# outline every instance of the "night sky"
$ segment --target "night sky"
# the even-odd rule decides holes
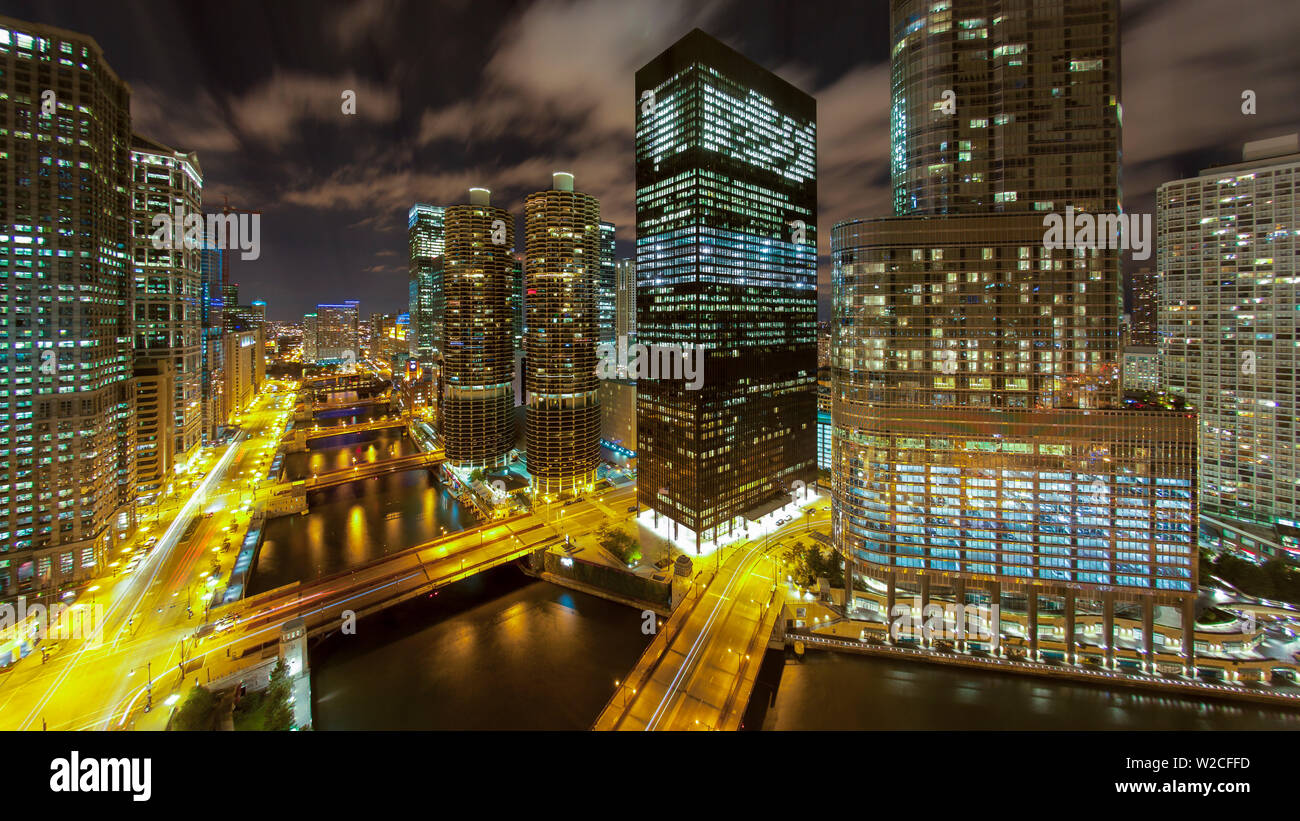
[[[134,129],[179,149],[197,151],[205,178],[204,203],[262,210],[262,258],[232,265],[242,300],[265,299],[272,319],[295,320],[317,303],[359,298],[363,314],[406,310],[406,211],[412,202],[462,203],[471,184],[492,188],[494,203],[521,215],[524,196],[549,187],[552,170],[574,171],[578,188],[600,198],[603,218],[618,224],[619,256],[633,256],[633,72],[694,26],[699,26],[818,98],[822,317],[829,316],[829,228],[840,219],[888,215],[888,3],[884,0],[539,0],[369,0],[365,2],[163,2],[159,0],[6,0],[4,14],[87,33],[98,41],[115,71],[131,85]],[[1240,157],[1241,142],[1300,131],[1300,0],[1123,0],[1124,201],[1127,211],[1153,212],[1155,186]],[[1246,117],[1240,110],[1243,89],[1258,93],[1258,114]],[[356,91],[357,115],[342,114],[341,93]]]

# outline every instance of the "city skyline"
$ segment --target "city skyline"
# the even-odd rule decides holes
[[[171,111],[156,85],[134,86],[88,29],[115,27],[76,2],[64,27],[0,15],[0,660],[0,729],[57,731],[543,729],[618,731],[1300,728],[1300,487],[1295,392],[1300,121],[1256,119],[1298,79],[1293,56],[1234,61],[1239,22],[1170,28],[1193,0],[890,0],[878,3],[660,4],[582,0],[327,3],[306,23],[291,4],[226,8],[262,16],[210,40],[208,13],[122,2],[120,16],[158,43],[155,27],[189,21],[182,44],[218,43],[237,93],[196,86],[184,106],[207,114],[200,127]],[[1147,93],[1173,66],[1196,89],[1191,130],[1166,108],[1158,127],[1133,125],[1123,79]],[[209,52],[128,49],[126,75],[173,58],[172,77],[197,76]],[[266,85],[246,44],[279,34]],[[1160,23],[1167,53],[1123,55]],[[1258,774],[1237,782],[1190,782],[1204,793],[1249,791]],[[427,24],[435,40],[408,54],[408,32]],[[1260,68],[1260,82],[1228,89],[1245,64]],[[158,757],[176,735],[136,736]]]
[[[574,172],[602,204],[602,218],[619,226],[617,258],[633,257],[632,107],[628,103],[634,70],[697,24],[819,99],[821,176],[834,181],[819,190],[819,237],[841,219],[888,214],[888,6],[819,2],[746,4],[736,2],[623,4],[593,1],[572,3],[440,5],[412,3],[313,4],[310,16],[289,3],[270,11],[251,3],[234,3],[231,14],[256,26],[213,27],[197,9],[127,3],[124,13],[90,2],[15,2],[13,15],[93,36],[132,91],[134,130],[181,151],[195,151],[204,170],[204,202],[262,210],[264,252],[257,261],[233,261],[230,274],[249,294],[265,300],[275,321],[299,320],[319,300],[359,299],[369,310],[398,313],[407,302],[405,216],[412,203],[453,204],[470,185],[485,185],[522,226],[523,201],[536,180],[561,167]],[[1237,158],[1241,143],[1292,131],[1300,115],[1300,56],[1283,44],[1300,8],[1286,0],[1250,3],[1219,19],[1212,32],[1199,26],[1213,4],[1208,1],[1124,0],[1122,10],[1125,128],[1123,184],[1126,210],[1153,213],[1155,186]],[[462,40],[490,46],[467,61],[454,49],[424,50],[413,44],[428,27],[475,32]],[[819,318],[829,318],[830,249],[824,241],[819,249]],[[581,48],[548,53],[548,41],[575,25],[593,32]],[[1258,114],[1246,116],[1239,111],[1244,88],[1258,93]],[[346,88],[357,92],[356,116],[342,115],[339,96]],[[158,47],[142,53],[130,46],[140,36],[151,36]],[[317,298],[303,297],[308,282],[322,290]],[[273,54],[263,44],[272,35],[278,45]]]

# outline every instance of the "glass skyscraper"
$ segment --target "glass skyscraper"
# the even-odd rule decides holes
[[[134,351],[137,359],[171,359],[174,395],[168,405],[174,418],[168,426],[175,440],[167,451],[177,462],[185,463],[202,441],[201,338],[201,247],[154,247],[154,216],[162,213],[174,219],[176,207],[184,214],[201,214],[202,172],[195,154],[178,151],[147,138],[135,134],[131,151],[133,181],[134,291]]]
[[[108,65],[97,43],[86,35],[0,16],[0,194],[0,287],[9,305],[0,320],[0,544],[0,597],[48,593],[98,572],[119,534],[131,527],[135,492],[135,433],[132,334],[131,190],[129,88]]]
[[[602,343],[614,340],[616,300],[616,228],[613,223],[602,221],[599,225],[600,240],[599,269],[596,291],[597,316],[599,339]]]
[[[443,268],[440,259],[444,250],[444,208],[416,202],[408,212],[409,264],[408,271],[408,308],[410,319],[408,334],[408,348],[411,358],[428,363],[442,346],[444,297]]]
[[[578,494],[594,485],[599,454],[600,414],[596,368],[597,322],[597,285],[603,263],[602,244],[605,223],[599,223],[599,204],[594,197],[574,190],[574,177],[567,173],[555,173],[552,189],[528,195],[525,206],[525,288],[528,293],[524,380],[528,395],[526,424],[527,466],[536,495]]]
[[[215,439],[218,427],[225,423],[220,410],[225,405],[222,395],[223,387],[224,351],[221,338],[224,330],[224,312],[223,285],[225,259],[223,251],[206,238],[199,255],[200,271],[200,344],[201,438],[207,444]]]
[[[1030,652],[1039,652],[1039,599],[1064,618],[1065,654],[1074,659],[1076,610],[1102,616],[1106,662],[1114,661],[1113,620],[1116,606],[1142,609],[1145,662],[1153,662],[1152,621],[1157,604],[1181,608],[1185,635],[1190,633],[1196,578],[1195,418],[1186,409],[1139,406],[1122,400],[1119,383],[1120,255],[1114,248],[1049,248],[1043,216],[1055,212],[1119,213],[1119,9],[1115,0],[895,0],[891,5],[891,167],[895,217],[837,224],[832,235],[834,323],[832,374],[834,538],[855,574],[884,583],[890,612],[898,590],[960,602],[1002,602],[1024,611]],[[1190,664],[1190,640],[1179,649]]]
[[[641,378],[638,383],[638,493],[640,506],[668,519],[675,539],[699,547],[745,527],[745,514],[787,496],[795,478],[811,482],[816,456],[815,380],[816,194],[816,105],[814,99],[698,29],[693,30],[636,73],[637,342],[693,350],[703,363],[703,381],[696,390],[685,378]]]

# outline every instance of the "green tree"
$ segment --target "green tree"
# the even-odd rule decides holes
[[[203,687],[195,686],[189,692],[171,721],[171,729],[178,731],[207,731],[215,729],[215,725],[218,702],[217,696]]]
[[[283,658],[280,657],[272,671],[266,697],[264,729],[269,730],[286,731],[293,728],[293,711],[289,700],[292,694],[292,686],[289,680],[287,666]]]

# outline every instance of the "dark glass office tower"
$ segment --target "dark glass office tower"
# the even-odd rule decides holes
[[[525,282],[528,295],[525,376],[527,391],[527,467],[533,481],[533,493],[544,497],[581,493],[595,483],[600,429],[600,411],[596,370],[597,302],[596,295],[601,257],[601,242],[604,223],[599,223],[599,204],[593,196],[575,191],[572,174],[556,172],[552,189],[528,195],[525,207]]]
[[[441,432],[448,461],[456,467],[484,467],[503,463],[515,440],[513,409],[513,358],[511,301],[514,234],[514,219],[508,211],[490,206],[488,189],[470,189],[470,204],[445,208],[445,297],[442,393],[440,399]]]
[[[410,320],[408,331],[408,352],[413,359],[429,363],[438,351],[443,333],[442,327],[444,303],[442,269],[437,260],[444,252],[444,208],[417,202],[408,211],[409,264],[408,269],[408,308]]]
[[[636,73],[637,334],[640,344],[702,347],[703,380],[696,390],[687,378],[640,378],[638,384],[639,503],[671,521],[676,539],[700,545],[731,534],[757,509],[787,493],[791,482],[815,471],[816,341],[815,337],[816,233],[816,105],[813,98],[701,31],[695,29]]]
[[[616,228],[613,223],[601,221],[600,226],[600,257],[596,296],[599,342],[609,342],[614,340],[616,297]]]
[[[1123,402],[1119,387],[1120,253],[1115,248],[1050,247],[1044,217],[1074,211],[1113,215],[1120,208],[1119,12],[1116,0],[894,0],[891,6],[891,155],[895,216],[839,223],[832,233],[834,321],[832,372],[834,535],[854,575],[882,581],[890,610],[897,591],[956,602],[1001,603],[1023,612],[1029,653],[1038,653],[1039,600],[1061,618],[1062,655],[1074,659],[1076,611],[1100,617],[1106,635],[1094,652],[1109,665],[1116,661],[1112,629],[1117,607],[1143,614],[1145,648],[1126,651],[1133,663],[1153,664],[1154,605],[1180,607],[1189,626],[1196,579],[1195,419],[1189,411]]]

